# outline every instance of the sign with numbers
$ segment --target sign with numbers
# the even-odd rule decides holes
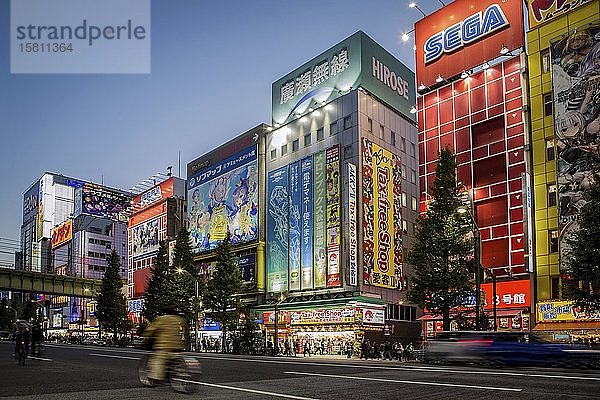
[[[523,279],[519,280],[497,282],[496,287],[496,309],[521,308],[527,308],[531,306],[530,287],[530,279]],[[482,292],[485,292],[484,310],[493,310],[493,304],[492,300],[493,296],[493,283],[485,283],[481,285]]]

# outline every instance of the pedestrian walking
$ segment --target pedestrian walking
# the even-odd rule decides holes
[[[311,345],[309,341],[307,339],[304,344],[304,357],[306,357],[307,353],[309,357],[311,356],[310,351],[311,353]]]

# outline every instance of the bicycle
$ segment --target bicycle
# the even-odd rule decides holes
[[[152,354],[147,354],[142,357],[138,369],[138,378],[142,384],[149,387],[153,387],[159,384],[168,382],[175,391],[182,393],[196,393],[199,385],[193,382],[194,377],[201,374],[201,364],[197,358],[193,356],[175,352],[167,362],[166,369],[167,379],[162,382],[158,382],[152,379],[148,378],[149,370],[149,361]]]
[[[23,366],[25,365],[25,361],[27,357],[28,353],[27,346],[25,341],[26,340],[22,338],[18,339],[18,345],[16,357],[17,361],[19,365]]]

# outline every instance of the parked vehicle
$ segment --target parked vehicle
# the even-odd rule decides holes
[[[6,341],[11,340],[11,332],[7,331],[0,331],[0,340],[4,340]]]
[[[455,363],[469,363],[493,365],[521,365],[554,366],[600,367],[600,351],[592,350],[583,346],[559,344],[546,341],[535,335],[528,332],[499,332],[477,331],[452,331],[448,332],[439,332],[434,339],[430,341],[426,352],[426,360],[430,362]]]

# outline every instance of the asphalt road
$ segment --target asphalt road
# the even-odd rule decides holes
[[[137,366],[143,351],[128,349],[47,344],[42,359],[30,359],[25,367],[19,366],[12,357],[13,343],[0,341],[0,397],[19,399],[67,400],[72,399],[100,400],[105,399],[188,399],[192,398],[213,399],[396,399],[567,399],[600,399],[600,370],[485,368],[462,366],[438,366],[392,361],[369,361],[337,359],[323,357],[297,358],[250,357],[204,353],[197,355],[202,359],[203,373],[197,377],[199,392],[193,395],[178,394],[166,386],[148,388],[141,386],[137,379]]]

